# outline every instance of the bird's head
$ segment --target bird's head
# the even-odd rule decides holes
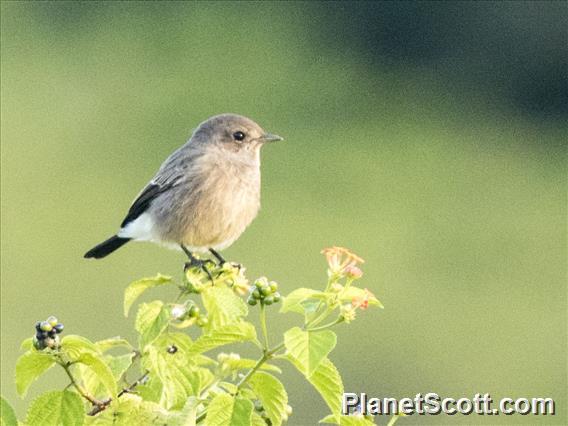
[[[192,137],[192,143],[200,145],[205,148],[215,148],[223,152],[231,153],[234,156],[240,157],[244,160],[251,159],[257,159],[260,148],[267,143],[284,140],[280,136],[266,132],[256,123],[252,120],[246,117],[234,114],[221,114],[210,118],[199,125]]]

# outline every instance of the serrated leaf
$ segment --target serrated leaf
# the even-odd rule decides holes
[[[127,340],[117,336],[114,337],[95,342],[94,344],[98,351],[105,352],[112,349],[117,348],[123,347],[131,350],[133,349],[131,344]]]
[[[329,415],[319,421],[319,423],[335,424],[342,426],[372,426],[376,424],[373,421],[363,416],[349,415],[333,416],[335,415]]]
[[[349,288],[343,290],[339,295],[339,299],[342,301],[347,301],[351,302],[354,298],[358,299],[367,298],[369,305],[373,306],[377,306],[382,309],[384,309],[383,305],[375,296],[360,288],[354,286],[350,286]]]
[[[95,397],[105,398],[109,397],[108,391],[101,381],[99,375],[92,369],[90,367],[79,362],[73,365],[73,373],[80,377],[84,387]],[[119,356],[103,356],[103,360],[108,366],[113,374],[114,380],[118,383],[122,376],[132,364],[134,353],[131,353]]]
[[[235,294],[233,290],[227,287],[222,287],[212,286],[207,288],[201,293],[203,304],[208,314],[209,320],[209,329],[212,330],[220,327],[238,322],[244,317],[248,316],[248,308],[245,302]]]
[[[224,393],[216,396],[211,402],[208,407],[206,421],[206,426],[217,426],[250,425],[253,410],[253,406],[252,402],[246,399],[233,397]]]
[[[178,413],[171,415],[168,420],[168,426],[195,426],[196,424],[197,410],[200,403],[196,397],[190,397],[186,402],[182,410]]]
[[[251,418],[251,426],[265,426],[267,425],[265,421],[257,412],[253,411]]]
[[[87,339],[81,336],[75,335],[69,335],[64,337],[61,341],[61,349],[64,351],[71,361],[74,361],[80,357],[84,353],[91,353],[100,354],[100,353],[94,343]]]
[[[330,330],[326,330],[315,332],[303,331],[298,327],[294,327],[283,334],[288,356],[296,360],[302,366],[304,375],[308,377],[317,369],[321,361],[325,359],[330,352],[335,347],[337,340],[336,334]]]
[[[306,378],[320,394],[330,409],[333,415],[338,419],[341,414],[342,404],[342,398],[344,391],[344,389],[341,377],[337,369],[331,361],[326,357],[319,365],[312,375]],[[300,372],[304,373],[303,368],[295,359],[289,357],[288,359]]]
[[[160,301],[152,301],[154,302],[141,304],[138,311],[135,323],[135,329],[140,333],[140,347],[142,348],[151,343],[163,333],[167,327],[169,322],[169,309]]]
[[[143,365],[150,373],[151,380],[159,380],[162,386],[160,404],[168,409],[181,409],[189,396],[196,396],[203,387],[207,386],[214,380],[214,376],[208,369],[200,368],[193,363],[193,358],[190,353],[191,341],[189,337],[180,333],[174,333],[167,335],[162,335],[151,345],[147,346],[145,355],[142,359]],[[169,353],[167,348],[174,344],[178,350],[174,353]]]
[[[132,305],[139,296],[145,291],[150,288],[159,286],[171,283],[173,279],[169,276],[166,276],[159,274],[155,277],[141,279],[133,282],[125,289],[124,300],[124,315],[127,317],[130,309]]]
[[[69,391],[54,391],[43,394],[33,401],[27,413],[26,426],[81,426],[84,422],[84,406],[80,396],[77,393]]]
[[[89,368],[95,375],[100,382],[110,394],[111,398],[115,396],[117,392],[117,387],[115,379],[110,368],[100,357],[93,353],[87,353],[87,352],[80,355],[76,362]]]
[[[231,325],[227,325],[211,331],[207,334],[200,336],[193,344],[190,349],[190,353],[196,354],[208,351],[224,345],[239,342],[250,341],[256,339],[256,332],[254,326],[247,322],[243,322]]]
[[[250,385],[260,400],[267,414],[273,425],[277,426],[281,425],[286,415],[286,409],[288,402],[288,396],[284,387],[280,381],[270,374],[258,371],[248,380]]]
[[[304,313],[305,309],[303,302],[311,298],[317,298],[321,300],[325,298],[325,293],[307,288],[298,288],[293,291],[289,294],[283,298],[282,306],[280,310],[281,313],[290,312],[296,312],[302,314]]]
[[[31,383],[44,373],[55,364],[55,361],[51,355],[42,352],[34,351],[28,351],[19,357],[16,364],[16,374],[15,379],[17,392],[20,397],[24,397]]]
[[[0,397],[0,422],[1,426],[18,426],[18,421],[16,415],[13,409],[9,403],[2,397]]]

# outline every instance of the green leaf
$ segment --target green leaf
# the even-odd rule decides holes
[[[45,353],[34,351],[28,351],[19,357],[16,364],[16,378],[15,376],[16,388],[19,396],[24,397],[30,385],[34,381],[55,364],[55,361],[51,355]]]
[[[188,336],[181,333],[172,333],[160,336],[153,344],[146,347],[146,352],[142,359],[143,366],[150,372],[151,382],[155,379],[159,380],[162,386],[160,404],[168,409],[181,409],[189,396],[196,396],[200,391],[214,380],[214,376],[209,370],[196,366],[190,353],[191,340]],[[177,352],[169,353],[167,349],[172,344],[177,347]]]
[[[149,278],[144,278],[133,282],[125,289],[124,300],[124,315],[127,317],[130,309],[132,305],[139,296],[146,290],[150,288],[159,286],[171,283],[173,279],[169,276],[166,276],[159,274],[155,277]]]
[[[140,334],[140,347],[142,348],[151,343],[162,334],[167,327],[169,322],[169,309],[160,301],[153,301],[153,302],[140,305],[135,323],[135,328]]]
[[[341,415],[342,403],[342,396],[344,392],[344,389],[341,377],[337,369],[329,359],[325,358],[320,364],[316,370],[311,376],[307,378],[308,380],[320,394],[330,409],[333,415],[337,418]],[[290,358],[290,360],[302,373],[302,367],[294,360]]]
[[[307,378],[312,375],[319,365],[327,356],[335,346],[337,341],[336,334],[330,330],[326,330],[315,332],[302,331],[299,327],[295,327],[284,333],[284,338],[288,356],[296,360],[302,367],[302,371]]]
[[[296,312],[302,314],[304,313],[305,309],[304,305],[302,303],[308,299],[312,298],[325,299],[325,293],[307,288],[298,288],[283,298],[282,306],[280,310],[281,313],[290,312]]]
[[[168,426],[196,426],[197,410],[200,403],[195,397],[190,397],[186,402],[183,408],[180,412],[170,416],[168,420]]]
[[[132,345],[125,339],[119,337],[117,336],[103,340],[95,342],[95,346],[99,352],[105,352],[112,349],[117,348],[123,347],[132,350]]]
[[[216,396],[209,405],[207,413],[206,422],[206,426],[231,426],[233,425],[246,426],[251,424],[251,420],[253,409],[253,403],[247,399],[233,397],[224,393]]]
[[[238,322],[244,317],[248,315],[248,308],[245,302],[235,294],[233,290],[227,287],[223,287],[211,286],[206,288],[201,294],[204,307],[207,311],[209,319],[209,329],[216,329],[220,327]]]
[[[140,396],[127,393],[114,401],[107,409],[93,417],[87,416],[86,421],[86,425],[91,426],[131,426],[134,424],[147,426],[154,425],[169,425],[168,419],[170,414],[153,402],[144,401]]]
[[[61,341],[61,348],[67,355],[71,361],[77,360],[82,354],[87,353],[92,353],[100,355],[100,353],[95,345],[89,340],[81,336],[75,335],[69,335],[64,337]]]
[[[253,411],[251,419],[251,426],[267,426],[266,422],[265,421],[257,412]]]
[[[28,410],[26,422],[26,426],[79,426],[83,425],[85,416],[83,402],[77,393],[69,391],[53,391],[46,393],[35,399]]]
[[[100,358],[96,354],[85,352],[75,361],[89,368],[94,373],[96,377],[111,395],[113,398],[117,393],[117,385],[113,374],[109,366]]]
[[[22,341],[21,345],[20,346],[20,350],[26,350],[24,351],[32,350],[33,348],[33,338],[30,337]]]
[[[273,425],[277,426],[281,425],[286,415],[286,407],[288,403],[288,396],[284,387],[280,381],[270,374],[258,371],[248,380],[250,385],[260,400],[267,414]]]
[[[200,336],[190,348],[190,352],[196,354],[208,351],[216,348],[220,346],[238,342],[250,341],[256,339],[256,332],[254,327],[251,323],[245,322],[231,325],[227,325],[211,331],[210,333]]]
[[[106,361],[117,383],[132,364],[132,361],[135,354],[130,352],[129,354],[125,354],[120,356],[112,357],[105,357],[105,361]]]
[[[334,415],[329,415],[319,421],[319,423],[325,423],[334,424],[342,426],[372,426],[376,424],[368,418],[363,416],[347,415],[336,416]]]
[[[18,422],[17,418],[13,409],[7,401],[2,397],[0,397],[0,426],[17,426]]]

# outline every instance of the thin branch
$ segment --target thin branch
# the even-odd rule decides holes
[[[149,371],[146,371],[145,373],[128,387],[123,389],[117,394],[117,398],[119,398],[125,394],[132,393],[137,386],[145,381],[149,375]],[[87,414],[90,416],[94,416],[104,410],[109,406],[112,401],[112,398],[108,398],[105,400],[98,403],[100,404],[93,404],[93,409]]]

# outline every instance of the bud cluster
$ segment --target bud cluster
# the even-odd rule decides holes
[[[206,315],[201,313],[200,309],[193,301],[189,300],[183,305],[174,305],[171,310],[171,314],[173,318],[181,322],[187,321],[191,321],[195,323],[200,327],[205,327],[208,323],[208,319]]]
[[[281,299],[281,294],[277,291],[278,285],[275,281],[268,282],[267,278],[261,277],[255,281],[254,285],[250,287],[249,295],[247,301],[248,305],[254,306],[260,301],[261,305],[270,305],[274,303],[278,303]]]
[[[44,321],[38,321],[35,326],[36,334],[33,339],[33,345],[38,350],[42,350],[48,347],[53,348],[59,344],[59,334],[63,331],[64,325],[58,321],[57,317],[51,316]]]

